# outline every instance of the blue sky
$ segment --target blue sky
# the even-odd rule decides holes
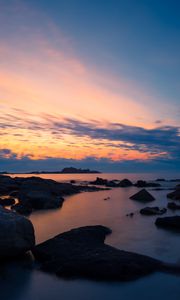
[[[38,169],[45,170],[59,169],[70,165],[101,169],[105,171],[145,171],[178,171],[180,164],[180,54],[180,1],[143,0],[139,1],[103,0],[60,0],[56,1],[42,0],[0,0],[0,119],[0,133],[1,137],[0,152],[0,163],[3,170],[22,171]]]

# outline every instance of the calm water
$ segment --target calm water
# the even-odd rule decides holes
[[[133,251],[151,256],[166,261],[180,263],[180,238],[179,234],[166,231],[161,229],[157,229],[154,223],[156,217],[142,216],[137,212],[145,205],[129,199],[129,196],[136,192],[138,189],[134,187],[129,188],[119,188],[106,191],[79,194],[67,198],[61,209],[33,213],[30,218],[34,225],[36,234],[36,242],[39,243],[55,235],[75,227],[98,224],[105,225],[111,228],[114,232],[107,238],[106,242],[120,249]],[[173,300],[179,299],[180,287],[180,277],[168,274],[157,273],[131,283],[108,283],[78,280],[70,280],[66,281],[38,271],[25,271],[19,267],[14,266],[10,269],[6,268],[1,270],[0,275],[1,299],[26,300],[56,299],[69,300],[76,298],[81,300],[98,299],[102,298],[107,299],[156,299],[160,297]],[[67,181],[73,179],[81,181],[92,180],[98,175],[90,174],[62,175],[58,174],[52,175],[48,174],[40,177],[50,178],[60,181]],[[163,175],[156,176],[151,174],[100,174],[101,177],[111,179],[122,179],[126,177],[134,181],[138,179],[154,179]],[[157,200],[149,205],[166,206],[168,201],[166,197],[167,191],[153,191],[149,188],[151,192]],[[162,184],[168,188],[175,185],[175,183],[166,182]],[[135,212],[134,218],[125,217],[128,212]],[[172,211],[168,211],[167,215],[173,215]],[[110,200],[104,201],[105,197],[110,197]],[[166,176],[167,180],[173,176]]]

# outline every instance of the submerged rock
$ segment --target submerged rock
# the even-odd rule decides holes
[[[17,214],[9,210],[5,209],[0,206],[0,259],[8,257],[12,257],[20,255],[31,249],[35,244],[35,242],[34,229],[32,224],[29,220],[24,217]]]
[[[178,229],[179,231],[180,227],[180,216],[171,216],[173,217],[169,217],[157,218],[155,222],[156,225],[164,228],[174,229]]]
[[[155,199],[147,190],[143,189],[141,190],[135,194],[130,197],[130,199],[139,201],[143,202],[147,202],[154,201]]]
[[[140,214],[145,215],[161,215],[167,212],[167,209],[165,208],[160,209],[159,207],[146,207],[140,210]]]
[[[111,232],[107,227],[98,225],[96,226],[90,226],[74,229],[59,235],[37,246],[33,249],[33,253],[36,259],[41,262],[41,269],[55,274],[62,277],[78,277],[102,280],[132,280],[151,273],[161,268],[162,264],[161,262],[150,257],[117,249],[108,245],[104,244],[105,236]]]

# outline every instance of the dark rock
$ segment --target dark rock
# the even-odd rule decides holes
[[[95,181],[90,182],[90,184],[99,185],[107,185],[108,181],[107,179],[102,179],[104,178],[97,177]]]
[[[19,194],[19,191],[13,191],[9,193],[9,196],[17,198]]]
[[[173,200],[180,200],[180,185],[177,185],[175,191],[172,192],[167,194],[167,198],[169,198]]]
[[[18,186],[14,179],[9,176],[0,175],[0,195],[5,195],[9,194],[12,190],[14,190],[18,188]]]
[[[33,253],[36,259],[41,262],[41,269],[48,272],[53,273],[62,277],[78,277],[102,280],[119,280],[124,281],[136,279],[143,276],[158,270],[162,268],[162,263],[159,261],[150,257],[117,249],[108,245],[104,244],[105,236],[110,233],[109,228],[98,225],[96,226],[91,226],[83,227],[66,232],[55,237],[37,246],[33,249]]]
[[[30,215],[32,213],[33,209],[31,205],[32,204],[22,204],[18,203],[16,204],[11,206],[11,208],[12,210],[17,212],[18,213],[23,215],[26,216]]]
[[[154,201],[155,199],[147,190],[143,189],[141,190],[135,194],[130,197],[130,199],[139,201],[143,202],[147,202]]]
[[[99,185],[104,185],[108,187],[128,187],[133,185],[131,181],[127,179],[124,179],[120,181],[118,180],[112,180],[108,181],[107,179],[102,179],[104,178],[97,177],[95,181],[90,182],[90,184]]]
[[[158,183],[152,182],[147,182],[142,180],[138,180],[134,185],[137,187],[159,187],[162,186]]]
[[[178,229],[179,231],[180,227],[180,216],[173,216],[171,217],[157,218],[155,224],[160,227],[172,229]]]
[[[70,180],[71,185],[72,184],[75,184],[77,182],[74,180]]]
[[[1,259],[7,257],[12,257],[23,254],[24,253],[34,247],[35,243],[35,239],[33,226],[30,220],[26,219],[26,218],[15,213],[0,206],[0,257]]]
[[[180,205],[178,205],[174,202],[169,202],[167,206],[169,209],[175,210],[179,210],[180,209]]]
[[[167,209],[165,208],[160,209],[159,207],[146,207],[142,209],[141,208],[140,213],[143,215],[161,215],[165,213],[166,213]]]
[[[169,181],[174,182],[180,182],[180,179],[172,179]]]
[[[120,181],[119,186],[120,187],[129,187],[133,185],[133,183],[128,179],[124,179]]]
[[[104,198],[104,200],[110,200],[110,197],[106,197],[108,198]]]
[[[30,206],[34,209],[46,209],[57,208],[61,206],[64,200],[61,196],[58,195],[58,186],[54,183],[50,181],[44,180],[40,178],[36,177],[32,178],[30,178],[24,182],[23,183],[20,188],[19,193],[19,202],[25,206],[29,205]]]
[[[2,199],[0,197],[0,205],[5,206],[10,206],[14,204],[15,204],[15,199],[13,198],[9,198],[11,197]]]
[[[167,181],[163,178],[157,178],[156,181],[161,182]]]

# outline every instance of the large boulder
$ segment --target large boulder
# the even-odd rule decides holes
[[[20,255],[31,249],[35,244],[34,228],[30,220],[26,219],[26,218],[15,213],[0,206],[0,259],[2,259],[8,257],[12,257]]]
[[[155,200],[155,198],[145,189],[143,189],[141,190],[135,194],[130,197],[130,199],[139,201],[144,202],[150,202]]]
[[[27,180],[25,180],[22,184],[20,188],[18,197],[21,205],[27,206],[31,206],[34,209],[48,209],[61,207],[64,200],[61,196],[63,191],[59,191],[58,186],[54,183],[48,180],[44,180],[40,178],[36,177],[32,177]]]
[[[168,217],[158,218],[156,219],[155,224],[160,227],[172,229],[176,229],[180,230],[180,216],[171,216],[173,217]]]
[[[132,280],[151,273],[161,268],[162,264],[160,261],[147,256],[120,250],[105,244],[104,243],[106,235],[110,233],[109,229],[103,226],[98,225],[96,226],[90,226],[74,229],[59,235],[37,246],[32,250],[35,257],[41,264],[41,269],[45,271],[50,272],[62,277],[78,277],[102,280]]]
[[[165,213],[166,213],[167,209],[165,208],[161,208],[161,209],[158,207],[146,207],[140,210],[140,214],[145,215],[161,215]]]

